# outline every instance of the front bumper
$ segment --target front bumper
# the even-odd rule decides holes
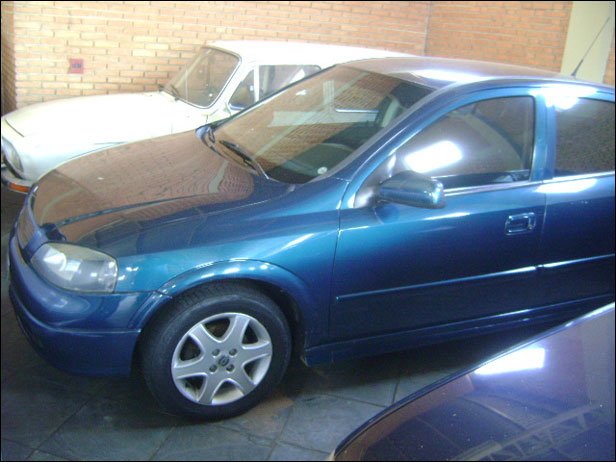
[[[120,327],[111,327],[115,324],[123,324],[143,303],[148,297],[148,293],[98,295],[73,293],[52,286],[38,276],[23,259],[14,233],[9,242],[10,285],[9,292],[19,323],[26,336],[36,351],[45,359],[57,368],[73,374],[97,376],[116,375],[128,375],[131,368],[133,355],[140,329],[131,329]],[[103,327],[97,329],[97,323]]]

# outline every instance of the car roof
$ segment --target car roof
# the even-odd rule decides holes
[[[385,74],[409,81],[425,85],[434,89],[442,88],[453,84],[468,83],[497,79],[502,80],[517,79],[560,82],[581,82],[614,90],[612,87],[594,82],[587,82],[568,76],[551,71],[515,65],[469,60],[427,57],[407,57],[403,58],[396,58],[374,59],[358,61],[350,64],[354,67],[373,72]]]
[[[314,64],[329,65],[344,62],[374,58],[397,57],[409,57],[409,54],[386,50],[357,47],[299,42],[271,41],[256,41],[248,40],[230,41],[220,40],[209,42],[205,45],[226,50],[238,55],[245,61],[251,61],[272,64]]]

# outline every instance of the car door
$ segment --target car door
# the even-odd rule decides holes
[[[538,285],[537,268],[545,207],[545,195],[538,190],[540,186],[536,176],[543,158],[543,146],[535,143],[535,133],[543,127],[543,111],[536,111],[535,99],[525,90],[519,89],[502,93],[477,96],[441,114],[439,118],[393,150],[354,194],[356,202],[341,209],[339,238],[333,277],[333,298],[330,316],[330,336],[338,339],[373,335],[489,317],[536,306]],[[375,200],[377,184],[403,170],[411,170],[441,180],[445,186],[446,206],[437,210]]]
[[[615,250],[614,189],[615,126],[613,93],[604,92],[586,87],[563,85],[549,89],[545,97],[550,109],[549,115],[551,139],[548,177],[542,189],[547,199],[547,205],[542,253],[543,266],[541,270],[544,302],[556,304],[577,300],[614,300],[614,254]]]

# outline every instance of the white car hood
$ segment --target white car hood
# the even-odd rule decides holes
[[[164,92],[150,92],[78,97],[45,102],[24,107],[5,116],[8,123],[18,132],[25,137],[43,137],[52,142],[59,139],[76,141],[87,140],[91,143],[119,143],[168,134],[172,132],[173,115],[178,109],[177,105],[188,106]]]

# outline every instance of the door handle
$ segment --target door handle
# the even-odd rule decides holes
[[[510,215],[506,221],[505,228],[505,234],[509,235],[527,233],[529,233],[533,231],[536,225],[536,216],[534,212],[525,213],[514,215]]]

